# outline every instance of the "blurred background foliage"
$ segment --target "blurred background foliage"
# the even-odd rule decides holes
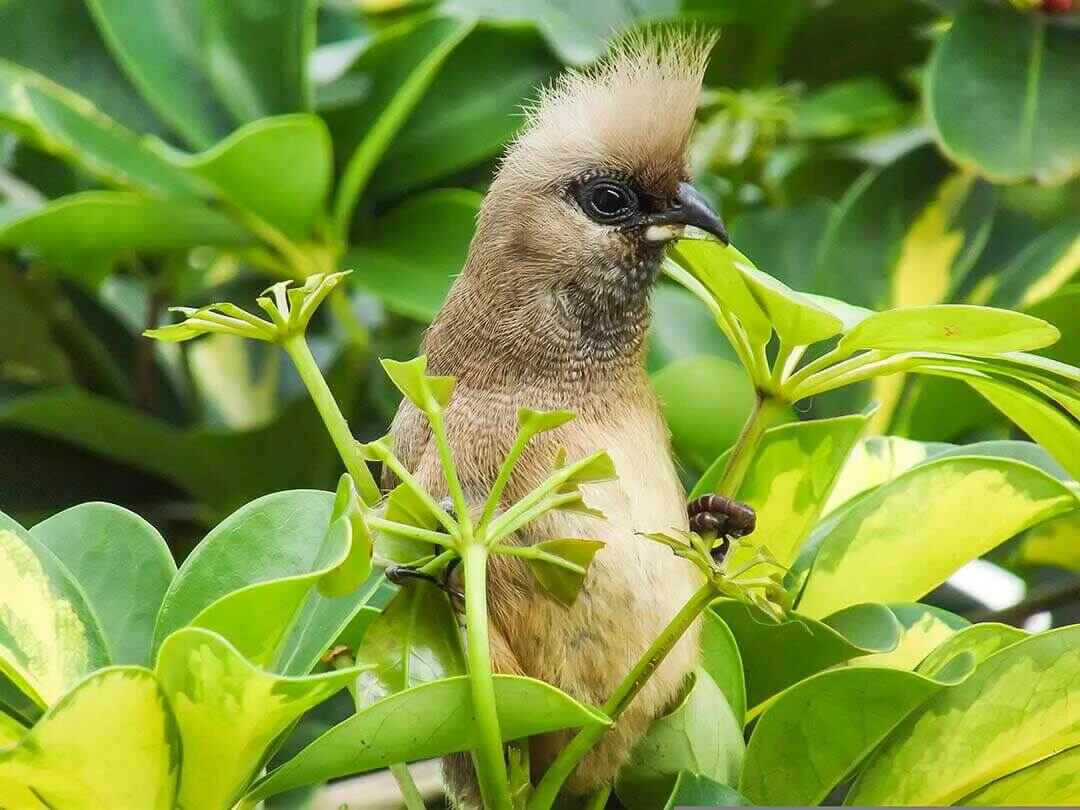
[[[141,339],[140,331],[170,321],[165,304],[247,299],[276,280],[351,267],[350,286],[312,331],[314,348],[360,437],[383,433],[398,399],[376,367],[376,357],[411,357],[464,258],[481,198],[502,147],[521,123],[520,106],[559,69],[595,59],[614,30],[654,20],[684,19],[719,30],[692,150],[692,172],[729,222],[737,246],[761,267],[794,287],[877,308],[944,302],[986,303],[1030,312],[1057,324],[1064,336],[1046,355],[1080,366],[1080,112],[1075,89],[1080,56],[1080,16],[1065,3],[929,0],[248,0],[198,3],[161,0],[0,0],[0,505],[27,525],[75,503],[103,499],[130,507],[162,528],[178,555],[212,523],[252,497],[291,487],[332,488],[337,459],[299,382],[273,349],[225,338],[165,346]],[[688,482],[694,480],[733,442],[753,399],[749,382],[705,310],[679,287],[660,285],[649,362]],[[921,441],[963,443],[1016,436],[1008,421],[958,381],[893,377],[802,403],[794,419],[850,413],[877,399],[873,431]],[[1000,548],[994,559],[1029,578],[1080,564],[1063,551],[1080,544],[1080,522],[1070,515],[1028,542]]]

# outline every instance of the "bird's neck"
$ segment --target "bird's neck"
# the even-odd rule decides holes
[[[492,281],[492,274],[470,273],[466,267],[424,340],[432,372],[457,376],[461,384],[495,390],[525,390],[545,392],[545,402],[536,402],[533,407],[570,405],[591,396],[617,394],[621,387],[639,385],[643,376],[645,341],[650,322],[649,293],[651,283],[628,285],[622,289],[601,288],[573,281],[552,287],[512,287]]]

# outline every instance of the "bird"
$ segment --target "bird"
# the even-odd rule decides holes
[[[531,442],[504,493],[505,507],[547,476],[560,448],[571,461],[603,448],[612,458],[618,479],[583,486],[586,503],[604,513],[604,519],[574,512],[550,512],[519,531],[511,542],[529,544],[552,538],[585,538],[603,541],[576,600],[568,607],[544,592],[518,558],[493,554],[489,564],[489,631],[494,672],[538,677],[582,701],[600,705],[702,582],[692,565],[640,533],[688,528],[686,497],[673,460],[669,435],[644,366],[651,297],[667,247],[691,225],[727,243],[725,225],[690,180],[687,154],[712,37],[700,31],[672,29],[626,34],[592,66],[568,70],[543,89],[525,111],[524,126],[506,150],[483,201],[465,263],[422,341],[430,373],[456,377],[456,387],[443,418],[467,500],[482,504],[516,435],[518,409],[567,409],[577,418]],[[697,662],[696,627],[673,649],[622,716],[571,775],[565,790],[584,796],[609,783],[653,721],[679,695]],[[390,425],[396,453],[415,478],[436,497],[447,494],[437,450],[424,415],[406,399]],[[478,805],[468,759],[459,755],[445,764],[447,784],[459,808]],[[568,731],[531,740],[533,773],[541,773],[568,740]]]

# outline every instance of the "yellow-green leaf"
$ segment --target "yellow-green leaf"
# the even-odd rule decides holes
[[[166,639],[159,653],[155,672],[172,706],[184,749],[178,801],[185,808],[231,808],[256,775],[272,743],[308,710],[349,684],[357,675],[356,669],[298,678],[280,677],[257,669],[220,635],[194,627],[177,631]]]
[[[990,782],[1080,744],[1080,627],[1071,625],[1013,644],[984,661],[970,678],[956,688],[940,693],[920,711],[909,718],[867,764],[847,799],[848,804],[928,806],[953,804]]]
[[[82,682],[36,724],[14,748],[0,752],[0,807],[22,810],[105,810],[174,810],[180,759],[180,745],[175,722],[167,701],[150,671],[136,667],[115,667],[100,670]]]
[[[27,730],[18,720],[0,711],[0,750],[15,746],[22,738],[26,734]]]
[[[838,521],[820,545],[798,604],[800,612],[819,618],[845,606],[868,601],[905,601],[918,599],[945,580],[962,565],[1043,520],[1076,508],[1077,496],[1063,484],[1035,467],[1003,458],[948,457],[918,466],[856,502]]]
[[[676,248],[675,253],[680,263],[699,281],[704,284],[708,292],[719,307],[734,314],[745,329],[752,342],[764,345],[772,334],[772,325],[764,309],[751,293],[748,285],[734,263],[741,254],[716,242],[705,240],[682,240]]]
[[[101,630],[88,607],[83,593],[54,555],[8,518],[0,513],[0,672],[10,678],[20,690],[43,708],[53,704],[76,682],[89,672],[108,663],[106,649]]]
[[[946,445],[937,446],[896,436],[871,436],[856,445],[848,457],[823,511],[827,515],[862,493],[893,479],[924,461],[937,450],[950,447]]]
[[[1080,806],[1080,747],[1075,747],[1016,772],[994,782],[957,804],[964,806],[1024,807],[1037,806]]]

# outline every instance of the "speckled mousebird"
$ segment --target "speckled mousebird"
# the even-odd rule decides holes
[[[431,373],[457,377],[457,387],[445,417],[465,490],[480,503],[514,438],[519,408],[573,410],[578,418],[532,442],[504,496],[510,503],[544,478],[559,447],[572,459],[606,448],[614,462],[619,480],[585,487],[586,502],[606,513],[606,520],[565,512],[552,512],[524,528],[514,540],[523,545],[550,538],[575,537],[604,540],[577,601],[569,608],[547,596],[515,558],[492,557],[489,598],[494,670],[540,678],[585,701],[600,705],[699,584],[699,576],[689,563],[637,533],[687,527],[686,499],[673,464],[667,430],[644,368],[645,341],[650,319],[649,299],[666,246],[691,224],[728,241],[721,221],[689,181],[686,154],[711,39],[682,31],[627,37],[591,68],[566,72],[529,108],[524,129],[507,151],[483,203],[465,266],[423,342]],[[619,721],[570,778],[568,791],[587,794],[612,778],[650,722],[677,694],[696,661],[696,632],[690,632],[670,654]],[[397,452],[411,472],[436,495],[446,494],[437,454],[424,417],[406,400],[392,423]],[[450,789],[462,806],[472,804],[467,758],[459,757],[446,768]],[[534,775],[548,764],[568,737],[558,733],[532,741]]]

